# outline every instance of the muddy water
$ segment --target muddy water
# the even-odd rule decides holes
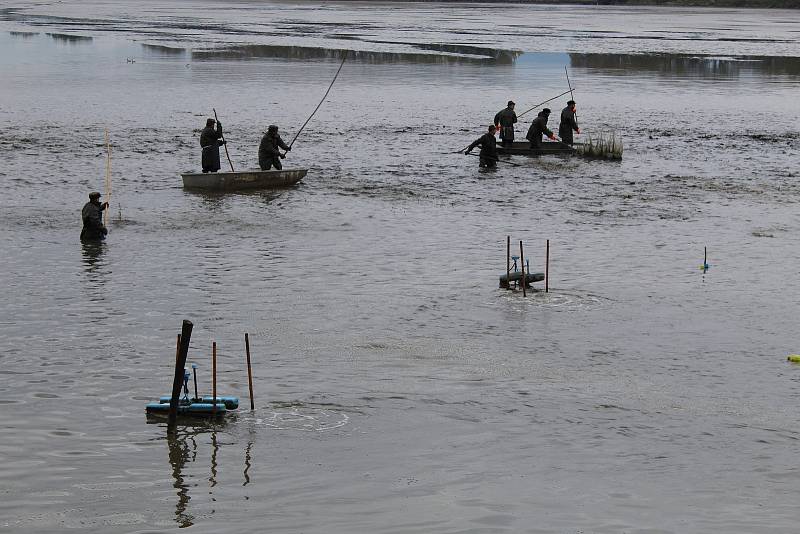
[[[784,360],[797,349],[795,309],[798,292],[798,87],[797,13],[778,11],[447,6],[411,4],[236,3],[224,9],[190,2],[14,4],[1,11],[0,101],[2,165],[0,351],[0,532],[164,532],[187,526],[198,532],[791,532],[797,523],[798,369]],[[481,172],[475,159],[449,153],[471,142],[510,97],[522,111],[565,90],[564,66],[569,65],[584,132],[614,131],[625,140],[623,162],[541,157]],[[289,140],[323,94],[344,50],[354,50],[326,103],[298,139],[285,164],[310,168],[307,178],[293,189],[220,196],[183,192],[178,173],[198,168],[197,134],[214,107],[221,117],[236,168],[255,167],[257,143],[267,124],[277,123]],[[249,332],[253,349],[256,411],[243,410],[223,424],[184,426],[169,440],[162,424],[146,424],[143,405],[169,390],[175,336],[184,317],[195,322],[190,361],[198,364],[200,391],[210,392],[210,343],[219,346],[219,390],[247,398],[243,332]],[[113,191],[109,240],[98,249],[79,244],[79,212],[88,191],[103,188],[105,127],[113,138]],[[504,267],[506,235],[524,241],[533,269],[543,268],[546,238],[551,246],[551,291],[523,296],[496,288]],[[702,273],[703,247],[708,247],[710,270]]]

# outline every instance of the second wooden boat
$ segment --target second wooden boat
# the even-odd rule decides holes
[[[226,191],[260,189],[288,187],[297,183],[307,174],[308,169],[285,169],[283,170],[269,170],[265,171],[255,170],[236,172],[194,173],[182,173],[184,189],[189,189],[209,191]]]

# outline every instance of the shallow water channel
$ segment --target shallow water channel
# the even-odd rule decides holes
[[[785,359],[799,349],[796,315],[800,256],[798,91],[800,84],[799,12],[787,11],[377,3],[251,2],[14,2],[0,9],[0,147],[3,153],[0,223],[0,336],[0,532],[165,532],[188,526],[194,532],[399,533],[533,532],[540,533],[793,532],[798,522],[800,368]],[[567,90],[564,67],[569,69],[584,135],[613,132],[624,140],[623,161],[515,156],[492,172],[479,170],[476,159],[453,154],[479,136],[509,98],[520,112]],[[324,93],[346,50],[349,58],[324,105],[298,138],[284,165],[309,168],[307,178],[291,189],[222,195],[184,192],[179,174],[199,167],[198,132],[216,108],[237,170],[256,167],[258,139],[273,122],[289,141]],[[219,393],[240,396],[245,406],[223,423],[184,425],[169,439],[162,423],[147,423],[143,405],[170,391],[176,335],[184,318],[195,322],[189,361],[197,364],[201,392],[210,393],[211,341],[218,343]],[[108,240],[99,248],[80,245],[80,210],[90,190],[103,190],[106,128],[112,141],[113,188]],[[550,290],[527,294],[498,289],[497,277],[505,271],[506,237],[523,242],[532,270],[544,271],[546,239],[550,244]],[[256,410],[249,411],[243,333],[252,339]],[[554,130],[567,96],[550,103]],[[516,130],[521,138],[536,113],[528,113]],[[704,246],[711,269],[702,271]]]

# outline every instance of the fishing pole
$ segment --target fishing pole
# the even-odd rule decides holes
[[[536,109],[544,104],[561,97],[562,96],[566,95],[567,93],[571,93],[573,88],[571,88],[571,89],[560,94],[554,97],[542,102],[531,108],[516,116],[518,117],[518,118]]]
[[[235,172],[231,161],[227,147],[227,144],[224,138],[224,133],[223,135],[220,128],[220,133],[224,148],[225,148],[225,152],[231,168],[231,172]],[[214,108],[212,108],[213,111],[215,116],[215,120],[219,123],[218,119],[217,114]]]
[[[323,96],[321,100],[307,120],[303,124],[289,144],[290,149],[293,145],[293,144],[299,135],[314,115],[321,106],[334,84],[348,56],[349,51],[345,50],[344,56],[341,63],[332,80],[328,88]]]
[[[483,157],[485,159],[490,160],[501,163],[507,164],[518,167],[521,167],[522,165],[508,161],[502,160],[498,158],[495,158],[485,157],[478,154],[468,153],[464,155],[479,157]]]
[[[565,64],[565,72],[568,84],[571,99],[574,103],[574,98],[573,89],[571,85],[570,80],[568,73],[567,67]],[[574,113],[575,121],[577,124],[577,112]]]

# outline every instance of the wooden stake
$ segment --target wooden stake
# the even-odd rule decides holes
[[[549,292],[549,239],[547,239],[546,244],[546,256],[545,277],[545,293]]]
[[[110,203],[111,193],[111,147],[107,128],[105,131],[105,141],[107,149],[106,171],[105,178],[105,202]],[[103,211],[103,222],[104,226],[108,226],[109,213],[110,205]]]
[[[168,430],[174,430],[179,402],[179,398],[184,376],[184,369],[190,341],[193,325],[192,321],[184,320],[182,326],[182,331],[179,337],[180,341],[179,349],[176,356],[176,362],[175,369],[168,421]]]
[[[216,405],[217,401],[216,386],[216,374],[217,376],[216,365],[217,357],[216,342],[212,342],[212,397],[213,395],[212,413],[216,414]]]
[[[251,361],[249,339],[248,333],[245,333],[246,354],[247,358],[247,365],[249,388],[250,402],[251,406],[251,410],[254,410],[253,384],[251,368]]]
[[[522,282],[523,297],[527,296],[526,295],[526,283],[525,264],[523,248],[523,243],[520,239],[520,255]]]
[[[510,280],[510,236],[507,236],[507,276],[506,280],[507,284],[507,289],[511,289]]]

